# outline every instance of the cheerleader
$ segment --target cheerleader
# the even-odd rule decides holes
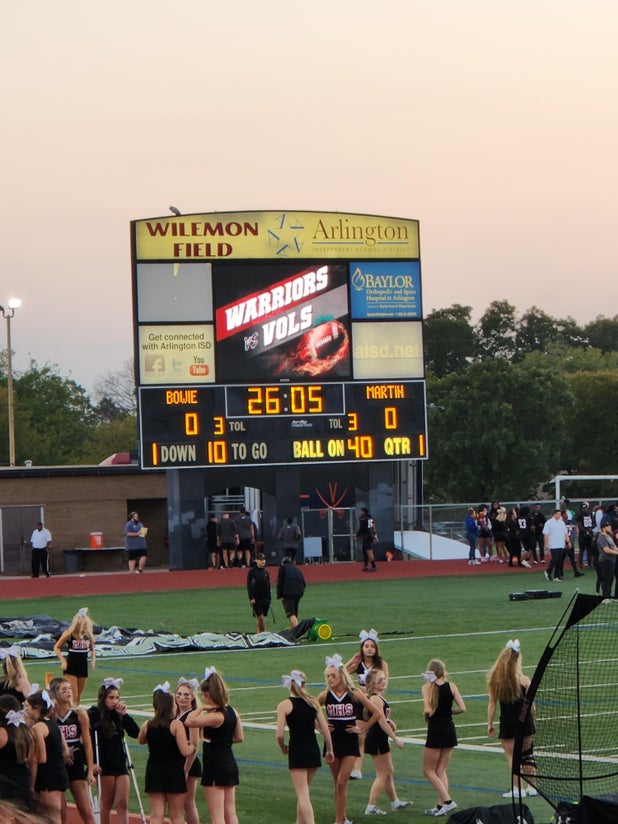
[[[458,806],[450,797],[447,773],[446,771],[452,755],[453,749],[457,744],[456,730],[452,718],[453,714],[465,712],[465,705],[456,685],[447,681],[444,664],[435,658],[428,663],[427,671],[422,676],[426,682],[421,689],[424,705],[424,717],[429,727],[423,757],[423,773],[438,793],[438,801],[435,807],[425,811],[425,814],[437,817],[447,815]]]
[[[317,770],[321,765],[320,752],[315,733],[316,726],[324,737],[325,759],[329,764],[334,761],[331,736],[324,716],[317,701],[307,693],[305,674],[297,670],[292,670],[291,674],[282,676],[282,683],[290,692],[290,696],[278,704],[277,711],[276,739],[283,753],[288,756],[288,767],[297,798],[296,824],[315,824],[314,813],[310,798],[310,785]],[[287,745],[283,742],[286,725],[289,731],[289,741]]]
[[[509,510],[505,523],[506,531],[506,545],[509,557],[508,567],[522,566],[522,559],[521,555],[522,551],[519,511],[518,507],[514,507]]]
[[[195,748],[187,740],[183,724],[174,717],[174,696],[169,692],[170,684],[167,682],[154,688],[153,697],[154,717],[143,724],[139,731],[138,742],[143,745],[147,744],[149,752],[146,768],[145,789],[150,801],[150,824],[163,824],[165,813],[167,807],[171,824],[184,824],[183,806],[187,789],[185,771],[187,758],[195,755]]]
[[[200,685],[204,706],[193,711],[186,720],[187,726],[201,728],[203,740],[202,784],[212,824],[238,824],[235,797],[236,787],[239,783],[238,767],[232,751],[232,744],[243,742],[244,736],[240,717],[234,708],[229,705],[229,696],[226,684],[214,667],[208,667]]]
[[[384,672],[388,680],[388,665],[379,653],[378,642],[378,632],[373,628],[368,631],[363,630],[359,633],[360,649],[346,664],[347,671],[352,675],[356,675],[360,689],[366,693],[365,683],[367,675],[371,669],[379,669]],[[364,737],[362,733],[359,737],[359,748],[360,754],[350,775],[350,779],[362,779],[362,760],[364,749]]]
[[[385,813],[375,805],[379,796],[383,790],[390,801],[392,811],[398,811],[411,806],[412,802],[398,799],[394,783],[394,770],[390,751],[389,738],[393,740],[397,747],[403,749],[403,743],[395,734],[395,726],[390,717],[390,707],[384,695],[387,685],[387,679],[383,671],[371,669],[366,678],[367,696],[377,710],[377,715],[366,731],[365,740],[365,750],[372,758],[376,772],[376,777],[371,788],[369,800],[365,811],[365,815],[381,815]],[[392,735],[387,735],[379,724],[375,722],[376,718],[383,717],[392,731]]]
[[[348,820],[346,813],[348,781],[356,759],[359,755],[359,734],[368,726],[361,721],[363,709],[367,710],[368,723],[379,713],[362,691],[354,686],[339,654],[335,654],[332,658],[327,656],[325,673],[326,689],[318,697],[318,703],[325,708],[327,720],[333,743],[334,760],[329,765],[335,784],[335,798],[336,824],[345,824]],[[393,734],[384,717],[376,719],[388,736]]]
[[[64,794],[69,785],[69,781],[64,759],[68,756],[68,749],[56,721],[51,718],[54,708],[52,700],[47,691],[43,690],[28,696],[25,705],[26,720],[33,736],[32,761],[34,776],[34,789],[40,802],[47,808],[53,824],[61,824]]]
[[[71,684],[66,678],[53,678],[48,688],[55,705],[55,718],[68,750],[66,761],[66,767],[69,780],[69,788],[74,799],[79,814],[84,824],[96,824],[88,786],[94,784],[94,763],[88,716],[84,710],[74,708]],[[63,821],[66,816],[66,811],[63,807]]]
[[[506,508],[498,504],[495,509],[492,504],[492,514],[490,520],[492,526],[492,530],[496,548],[496,553],[495,560],[499,563],[503,563],[508,560],[508,554],[506,544],[507,537],[506,522],[507,515]]]
[[[88,610],[85,606],[77,612],[67,630],[63,632],[54,646],[54,652],[60,661],[63,673],[71,685],[73,695],[76,705],[80,704],[82,695],[88,676],[88,657],[91,656],[91,668],[95,670],[95,640],[92,620],[88,615]],[[68,645],[68,654],[66,659],[63,655],[62,650],[65,644]]]
[[[123,682],[122,678],[106,678],[99,688],[96,706],[92,706],[88,711],[91,733],[94,740],[95,772],[100,778],[100,824],[110,824],[112,808],[116,811],[116,824],[128,824],[128,804],[130,785],[126,753],[124,747],[124,733],[135,739],[139,736],[139,726],[128,713],[126,705],[120,700],[119,688]]]
[[[13,645],[7,648],[0,647],[0,659],[2,663],[2,673],[0,679],[0,696],[5,695],[11,695],[17,699],[21,706],[25,700],[26,696],[31,692],[31,688],[21,656],[19,646]]]
[[[509,771],[512,775],[513,752],[518,726],[518,721],[526,694],[530,686],[530,680],[522,671],[521,646],[519,640],[509,640],[494,664],[487,677],[489,698],[488,705],[488,737],[495,737],[494,721],[497,705],[500,707],[499,736],[509,767]],[[522,761],[522,770],[531,775],[535,773],[532,740],[535,729],[533,712],[527,716],[523,742]],[[517,776],[514,787],[510,791],[503,793],[504,797],[521,797],[538,795],[534,786],[525,790]]]
[[[357,675],[358,681],[361,688],[365,687],[365,679],[370,669],[380,669],[388,680],[388,665],[380,654],[378,644],[378,632],[373,628],[368,631],[363,630],[359,633],[360,645],[359,651],[347,662],[345,666],[348,673]]]
[[[0,773],[10,784],[20,796],[24,797],[30,794],[30,788],[31,784],[28,764],[32,747],[32,735],[26,723],[25,714],[18,700],[13,695],[2,695],[0,699]]]
[[[182,677],[178,681],[175,693],[176,713],[177,719],[182,722],[185,727],[188,742],[194,746],[196,754],[194,758],[189,758],[187,762],[190,766],[186,777],[187,791],[185,798],[184,810],[187,824],[199,824],[199,816],[196,804],[196,797],[197,787],[202,774],[201,763],[197,755],[199,740],[199,730],[195,728],[190,728],[185,725],[185,721],[190,713],[197,708],[198,704],[196,694],[199,689],[199,683],[197,679],[188,680]]]

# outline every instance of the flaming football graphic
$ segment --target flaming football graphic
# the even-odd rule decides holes
[[[320,324],[303,334],[290,352],[277,363],[276,374],[288,373],[303,374],[311,376],[325,375],[335,370],[338,365],[347,360],[349,356],[349,338],[347,330],[341,322],[336,320],[330,320]]]

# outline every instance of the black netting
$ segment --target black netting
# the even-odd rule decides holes
[[[585,796],[598,799],[613,799],[618,790],[618,604],[601,604],[599,597],[578,595],[563,629],[559,627],[539,663],[532,682],[525,711],[535,711],[536,733],[533,740],[535,765],[532,776],[524,756],[527,741],[519,735],[515,745],[514,772],[523,776],[555,807],[561,801],[578,802]]]

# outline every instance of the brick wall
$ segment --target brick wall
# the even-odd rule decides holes
[[[129,510],[136,509],[148,530],[149,564],[158,565],[167,563],[167,517],[165,473],[139,473],[136,468],[132,471],[111,469],[94,473],[77,468],[70,474],[65,467],[56,471],[49,469],[45,475],[41,471],[4,470],[0,472],[0,507],[44,506],[44,520],[53,537],[52,571],[60,571],[63,567],[62,550],[89,546],[90,532],[103,532],[105,546],[124,546],[124,528]],[[108,557],[100,560],[103,568],[114,567],[118,561]],[[29,539],[34,523],[29,527],[24,527],[25,539]],[[90,557],[88,569],[93,568]]]

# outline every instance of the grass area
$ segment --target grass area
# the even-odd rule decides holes
[[[572,578],[563,583],[563,598],[510,602],[507,594],[521,587],[521,576],[502,573],[479,578],[459,577],[417,580],[344,582],[311,585],[301,604],[301,616],[321,616],[331,623],[335,636],[328,642],[304,642],[293,648],[162,655],[139,658],[101,659],[84,695],[87,706],[91,703],[103,676],[123,676],[123,697],[136,715],[150,712],[152,688],[161,681],[202,675],[205,666],[214,664],[231,686],[233,703],[245,723],[245,743],[235,749],[242,773],[237,802],[241,822],[292,822],[295,816],[295,800],[286,765],[274,740],[275,707],[286,694],[280,684],[280,675],[296,668],[304,670],[315,694],[323,687],[324,657],[338,651],[346,659],[357,650],[359,629],[375,627],[380,635],[380,649],[390,668],[389,698],[400,734],[409,741],[405,749],[392,753],[400,795],[416,802],[412,810],[391,815],[408,820],[426,820],[422,811],[435,803],[435,793],[422,776],[422,749],[426,728],[422,718],[421,675],[430,657],[440,657],[466,700],[467,714],[455,718],[460,741],[449,770],[452,794],[460,808],[505,803],[500,794],[509,788],[509,774],[499,743],[486,737],[486,703],[485,674],[508,639],[520,637],[526,673],[531,674],[576,585]],[[254,625],[243,588],[90,597],[87,604],[94,620],[102,624],[169,630],[184,635],[199,631],[253,631]],[[3,612],[24,616],[45,613],[68,620],[82,604],[81,596],[6,603]],[[324,767],[315,778],[313,796],[317,822],[333,821],[333,794],[330,773]],[[350,782],[349,812],[357,821],[362,817],[373,773],[371,758],[365,757],[363,781]],[[54,659],[26,664],[31,680],[42,682],[46,671],[60,671]],[[551,820],[551,808],[540,798],[528,800],[537,823]],[[140,788],[143,784],[145,750],[131,742]],[[268,628],[282,628],[286,623],[279,603],[274,604],[276,621],[268,621]],[[526,575],[526,588],[544,588],[540,573],[536,582]],[[199,790],[204,822],[208,818]],[[593,579],[584,589],[592,591]]]

